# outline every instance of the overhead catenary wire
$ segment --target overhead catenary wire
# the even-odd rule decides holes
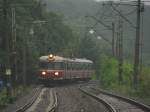
[[[127,13],[126,13],[122,15],[128,16],[132,14],[136,13],[137,8],[136,10],[136,8],[131,11]]]
[[[87,16],[85,17],[89,17],[95,20],[101,24],[105,27],[110,30],[112,30],[112,27],[108,25],[105,24],[105,23],[93,16]]]
[[[113,4],[111,4],[112,9],[114,9],[126,22],[130,24],[132,28],[136,29],[136,26],[134,25],[133,24],[130,20],[125,17],[122,13],[113,6]]]

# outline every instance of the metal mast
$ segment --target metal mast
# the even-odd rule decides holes
[[[140,26],[141,14],[140,16],[141,12],[141,0],[138,0],[137,3],[138,3],[137,6],[137,19],[136,34],[135,47],[134,62],[134,68],[133,79],[134,77],[133,82],[135,88],[136,88],[138,83],[139,69],[139,60],[140,46]]]

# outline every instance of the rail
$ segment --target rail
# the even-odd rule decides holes
[[[114,107],[112,107],[109,103],[102,99],[93,94],[88,92],[80,87],[79,86],[79,90],[85,94],[89,96],[102,103],[103,103],[110,112],[117,112]]]
[[[56,92],[53,92],[53,98],[54,98],[51,106],[50,104],[47,110],[47,112],[54,112],[58,104],[58,101]]]
[[[129,98],[124,97],[119,95],[116,95],[112,93],[106,92],[106,91],[94,88],[91,89],[98,91],[103,94],[113,97],[117,98],[130,103],[131,104],[135,105],[145,111],[146,111],[150,112],[150,106],[144,104]]]
[[[35,102],[39,95],[41,91],[42,86],[38,88],[35,88],[37,89],[33,92],[35,93],[32,97],[27,103],[16,110],[14,111],[17,112],[23,112],[27,110],[30,106],[33,106],[31,105]]]

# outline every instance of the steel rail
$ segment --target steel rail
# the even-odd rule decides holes
[[[111,105],[106,101],[100,98],[93,94],[88,92],[80,87],[79,86],[79,90],[85,94],[89,96],[102,103],[103,103],[110,112],[117,112],[113,106]]]
[[[95,90],[105,95],[107,95],[118,99],[122,99],[121,100],[136,106],[145,111],[146,111],[150,112],[150,106],[144,104],[129,98],[128,98],[118,95],[104,91],[104,90],[97,89],[92,87],[91,89]]]
[[[37,89],[33,92],[36,93],[31,97],[33,98],[29,99],[29,101],[24,105],[15,110],[14,112],[22,112],[26,111],[29,107],[31,107],[34,102],[35,102],[39,95],[42,89],[42,87],[38,87],[40,88],[35,88]]]
[[[58,101],[56,93],[57,92],[53,92],[53,99],[54,97],[53,105],[48,107],[48,111],[46,112],[54,112],[58,104]]]

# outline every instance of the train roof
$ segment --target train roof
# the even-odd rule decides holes
[[[73,60],[73,61],[78,62],[90,63],[94,63],[90,60],[84,59],[80,59],[76,58],[74,59]]]
[[[74,62],[87,63],[92,63],[90,64],[94,63],[90,60],[79,58],[71,58],[73,59],[69,58],[65,58],[60,56],[53,56],[53,59],[51,60],[49,60],[49,55],[45,56],[42,56],[39,58],[40,62],[61,62],[65,61],[68,62]]]

